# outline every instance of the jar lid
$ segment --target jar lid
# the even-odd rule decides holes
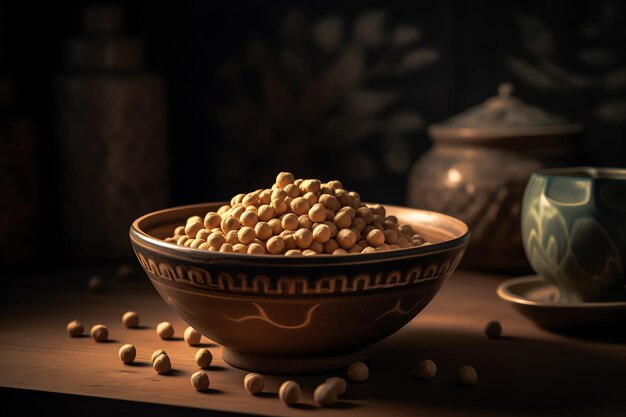
[[[527,104],[512,95],[513,87],[512,83],[501,83],[498,88],[498,95],[488,99],[483,103],[467,110],[439,124],[429,126],[429,132],[435,140],[450,140],[469,139],[492,140],[524,136],[565,135],[580,131],[582,127],[578,124],[569,123],[564,119],[549,113],[541,109]]]

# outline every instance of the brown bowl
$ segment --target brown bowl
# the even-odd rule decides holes
[[[188,323],[207,337],[223,345],[223,360],[236,367],[266,373],[294,374],[317,373],[341,368],[368,356],[372,344],[396,332],[418,314],[430,301],[459,264],[469,240],[469,229],[462,221],[440,213],[387,205],[387,214],[396,215],[401,222],[410,224],[433,245],[367,254],[305,256],[257,255],[213,252],[172,245],[162,240],[193,214],[202,216],[209,210],[216,210],[224,203],[208,203],[171,208],[147,214],[133,222],[130,231],[131,242],[139,261],[162,298]]]

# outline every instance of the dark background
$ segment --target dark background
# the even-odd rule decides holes
[[[358,190],[368,201],[404,203],[409,166],[431,145],[425,130],[428,125],[447,118],[494,95],[500,82],[512,81],[517,95],[527,102],[586,126],[579,143],[586,164],[602,166],[626,166],[625,128],[626,124],[626,3],[619,1],[506,1],[441,1],[433,2],[388,1],[383,3],[364,1],[329,2],[253,1],[105,2],[123,6],[125,35],[143,38],[146,70],[162,76],[166,93],[169,158],[169,205],[225,199],[240,191],[268,186],[278,170],[291,170],[299,177],[340,178],[348,188]],[[63,42],[69,38],[82,36],[83,7],[94,2],[3,1],[0,6],[0,74],[15,79],[16,103],[2,120],[32,119],[36,130],[38,177],[38,226],[43,237],[38,244],[50,258],[57,220],[59,162],[53,85],[55,78],[66,72],[63,61]],[[410,27],[417,38],[391,58],[387,56],[388,43],[361,49],[359,74],[348,80],[347,94],[356,93],[354,100],[337,99],[313,111],[303,111],[306,94],[316,94],[316,88],[306,90],[341,59],[339,52],[322,48],[312,35],[331,16],[341,27],[344,43],[363,19],[379,19],[387,43],[398,28]],[[387,136],[386,127],[395,116],[412,116],[413,127],[399,136]],[[336,73],[349,73],[349,62]],[[413,58],[401,69],[402,62],[413,52]],[[374,92],[378,95],[362,98],[361,92]],[[388,67],[380,71],[380,63],[388,59]]]

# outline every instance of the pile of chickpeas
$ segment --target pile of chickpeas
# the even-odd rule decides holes
[[[362,203],[358,193],[344,189],[340,181],[335,180],[323,183],[316,179],[295,179],[293,173],[281,172],[270,189],[261,189],[245,194],[238,194],[215,212],[208,212],[205,217],[193,216],[187,220],[186,225],[177,227],[173,235],[164,241],[182,246],[213,251],[258,254],[314,256],[326,254],[339,255],[377,252],[425,245],[430,244],[408,224],[399,224],[395,216],[387,216],[383,205]]]

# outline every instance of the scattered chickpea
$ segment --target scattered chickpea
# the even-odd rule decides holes
[[[122,317],[122,321],[124,325],[128,328],[135,328],[139,326],[139,317],[137,313],[133,311],[129,311],[125,313],[124,313]]]
[[[168,355],[166,354],[161,354],[157,356],[156,356],[153,361],[153,367],[157,373],[161,374],[165,374],[169,372],[171,370],[172,366],[171,367],[171,362]]]
[[[337,400],[338,393],[335,386],[327,383],[323,383],[316,388],[313,395],[314,401],[318,403],[323,406],[329,406],[334,404]]]
[[[298,217],[297,215],[293,213],[289,213],[284,216],[282,220],[282,226],[284,230],[289,230],[293,231],[297,230],[298,224]]]
[[[95,324],[91,329],[90,333],[93,339],[97,342],[105,342],[108,338],[108,329],[105,325],[99,324]]]
[[[417,378],[424,380],[431,380],[436,377],[437,371],[437,367],[435,363],[431,360],[426,359],[422,361],[418,364],[417,371]]]
[[[350,229],[341,229],[338,233],[336,239],[339,244],[343,249],[347,249],[355,245],[357,240],[356,234]]]
[[[338,229],[342,229],[349,228],[352,221],[352,220],[348,213],[344,212],[338,212],[335,216],[333,220],[333,221]]]
[[[154,363],[155,359],[160,355],[162,355],[162,354],[167,356],[167,354],[164,350],[160,349],[157,349],[151,356],[151,363]]]
[[[285,256],[298,256],[302,255],[302,252],[300,250],[294,249],[289,249],[285,254]]]
[[[287,195],[286,199],[285,197],[285,202],[290,203],[290,199],[289,201],[288,198],[296,199],[299,195],[299,190],[297,186],[293,184],[288,184],[283,188]]]
[[[298,217],[298,223],[299,229],[306,229],[310,230],[312,229],[313,221],[309,218],[308,214],[303,214]]]
[[[457,385],[465,387],[470,386],[476,384],[478,378],[477,374],[475,370],[472,366],[468,365],[463,365],[457,369],[456,379]]]
[[[285,243],[283,239],[279,236],[274,236],[269,239],[268,240],[266,245],[267,247],[267,251],[271,254],[281,254],[285,247]]]
[[[381,230],[377,229],[373,229],[366,235],[366,239],[369,244],[374,247],[380,246],[380,245],[384,244],[385,240],[385,236],[383,232]]]
[[[493,339],[497,339],[501,337],[502,332],[502,328],[501,324],[497,321],[489,321],[485,327],[484,331],[488,338]]]
[[[271,227],[273,236],[274,235],[279,235],[283,230],[282,223],[280,219],[276,218],[272,219],[267,222],[270,227]]]
[[[346,380],[340,377],[330,377],[324,382],[334,387],[337,392],[337,396],[341,396],[345,393],[347,389],[347,385]]]
[[[294,240],[295,240],[298,247],[302,249],[305,249],[309,247],[313,239],[313,236],[310,230],[306,229],[300,229],[294,233]]]
[[[225,253],[230,253],[234,252],[233,245],[229,243],[224,243],[220,248],[220,250],[218,251]]]
[[[190,346],[195,346],[199,344],[201,339],[201,334],[196,330],[192,327],[187,327],[184,332],[184,339],[186,343]]]
[[[281,172],[277,175],[276,179],[276,183],[279,188],[284,188],[286,185],[291,184],[294,182],[294,177],[292,173],[286,172]]]
[[[324,244],[324,253],[328,254],[332,254],[335,250],[339,249],[339,245],[336,240],[331,238],[326,242]]]
[[[266,252],[265,248],[260,244],[258,243],[251,243],[248,248],[248,254],[254,254],[258,255],[261,254],[265,254]]]
[[[78,337],[82,335],[84,331],[84,329],[83,325],[80,321],[76,320],[72,320],[67,324],[66,328],[69,335],[69,336],[74,337]]]
[[[185,226],[185,234],[189,237],[194,239],[197,233],[197,232],[203,228],[204,228],[204,225],[202,221],[198,220],[193,222],[189,223]]]
[[[157,325],[157,326],[156,330],[157,334],[161,339],[166,340],[171,339],[174,335],[174,329],[170,322],[162,322]]]
[[[369,371],[368,367],[365,363],[361,362],[356,362],[351,365],[348,369],[347,374],[348,377],[351,381],[360,382],[367,380],[369,376]]]
[[[241,243],[245,244],[249,244],[253,242],[256,237],[256,234],[254,230],[250,227],[245,226],[238,230],[238,238]]]
[[[247,245],[239,243],[234,245],[233,246],[233,251],[237,253],[244,253],[242,254],[248,253],[248,245]]]
[[[203,222],[206,229],[210,230],[215,228],[220,227],[221,221],[222,221],[221,217],[218,213],[212,212],[210,212],[205,215],[204,222]]]
[[[244,387],[246,391],[253,395],[256,395],[262,392],[265,386],[265,380],[263,376],[259,374],[255,373],[250,373],[245,376],[244,381]]]
[[[126,344],[122,346],[121,347],[118,352],[118,355],[121,361],[126,364],[131,363],[135,360],[136,354],[136,348],[131,344]]]
[[[207,349],[205,348],[200,348],[196,353],[195,357],[195,361],[198,367],[204,369],[208,368],[211,364],[213,357],[212,353]]]
[[[200,391],[206,391],[209,387],[210,383],[208,375],[205,372],[200,371],[193,373],[190,379],[191,383],[195,390]]]
[[[278,395],[280,400],[284,403],[289,406],[294,404],[298,402],[300,398],[301,394],[301,389],[298,383],[290,380],[286,381],[280,386]]]

